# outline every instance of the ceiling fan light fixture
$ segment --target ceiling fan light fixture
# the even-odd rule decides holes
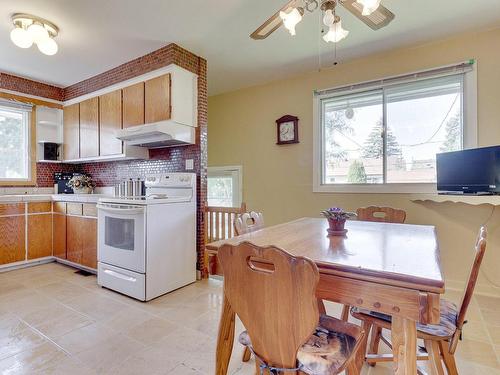
[[[296,35],[295,27],[302,19],[302,15],[298,8],[292,8],[292,10],[288,12],[282,11],[280,11],[280,17],[283,21],[284,26],[287,28],[292,36]]]
[[[378,9],[381,3],[381,0],[356,0],[356,2],[363,6],[362,15],[364,16],[368,16],[370,15]]]
[[[335,43],[339,42],[345,38],[346,38],[350,31],[343,29],[342,25],[342,21],[339,19],[334,22],[334,24],[330,26],[329,31],[323,36],[323,40],[326,42],[331,42]]]

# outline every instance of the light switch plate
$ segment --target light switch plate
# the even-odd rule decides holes
[[[188,170],[193,170],[194,168],[194,160],[192,159],[187,159],[185,162],[185,169]]]

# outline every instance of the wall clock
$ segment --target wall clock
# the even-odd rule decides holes
[[[293,116],[289,115],[286,115],[276,120],[277,128],[277,145],[288,144],[299,143],[298,130],[298,117]]]

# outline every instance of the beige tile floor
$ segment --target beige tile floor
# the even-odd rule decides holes
[[[219,280],[207,280],[193,284],[148,303],[142,303],[97,286],[95,276],[86,277],[76,274],[74,269],[54,263],[0,274],[0,374],[173,374],[180,375],[213,374],[216,337],[221,301],[222,286]],[[472,375],[500,375],[500,299],[476,296],[472,304],[463,340],[458,347],[457,359],[461,374]],[[236,343],[229,371],[231,375],[245,375],[254,374],[254,363],[240,363],[242,348]],[[391,373],[389,365],[380,364],[373,368],[364,367],[363,374],[381,375]],[[329,313],[337,317],[340,311],[337,304],[328,304]],[[459,293],[449,292],[446,297],[456,301],[460,298]],[[238,322],[237,333],[243,328]]]

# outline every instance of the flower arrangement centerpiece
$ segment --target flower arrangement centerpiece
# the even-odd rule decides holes
[[[81,174],[83,175],[76,175],[71,178],[67,183],[67,186],[73,188],[74,193],[77,194],[89,194],[92,192],[96,185],[94,181],[92,180],[91,176],[85,175]]]
[[[356,213],[344,211],[341,207],[332,207],[326,210],[320,212],[328,220],[329,226],[327,230],[329,235],[339,235],[341,236],[346,234],[348,230],[344,227],[347,219],[353,218],[357,216]]]

